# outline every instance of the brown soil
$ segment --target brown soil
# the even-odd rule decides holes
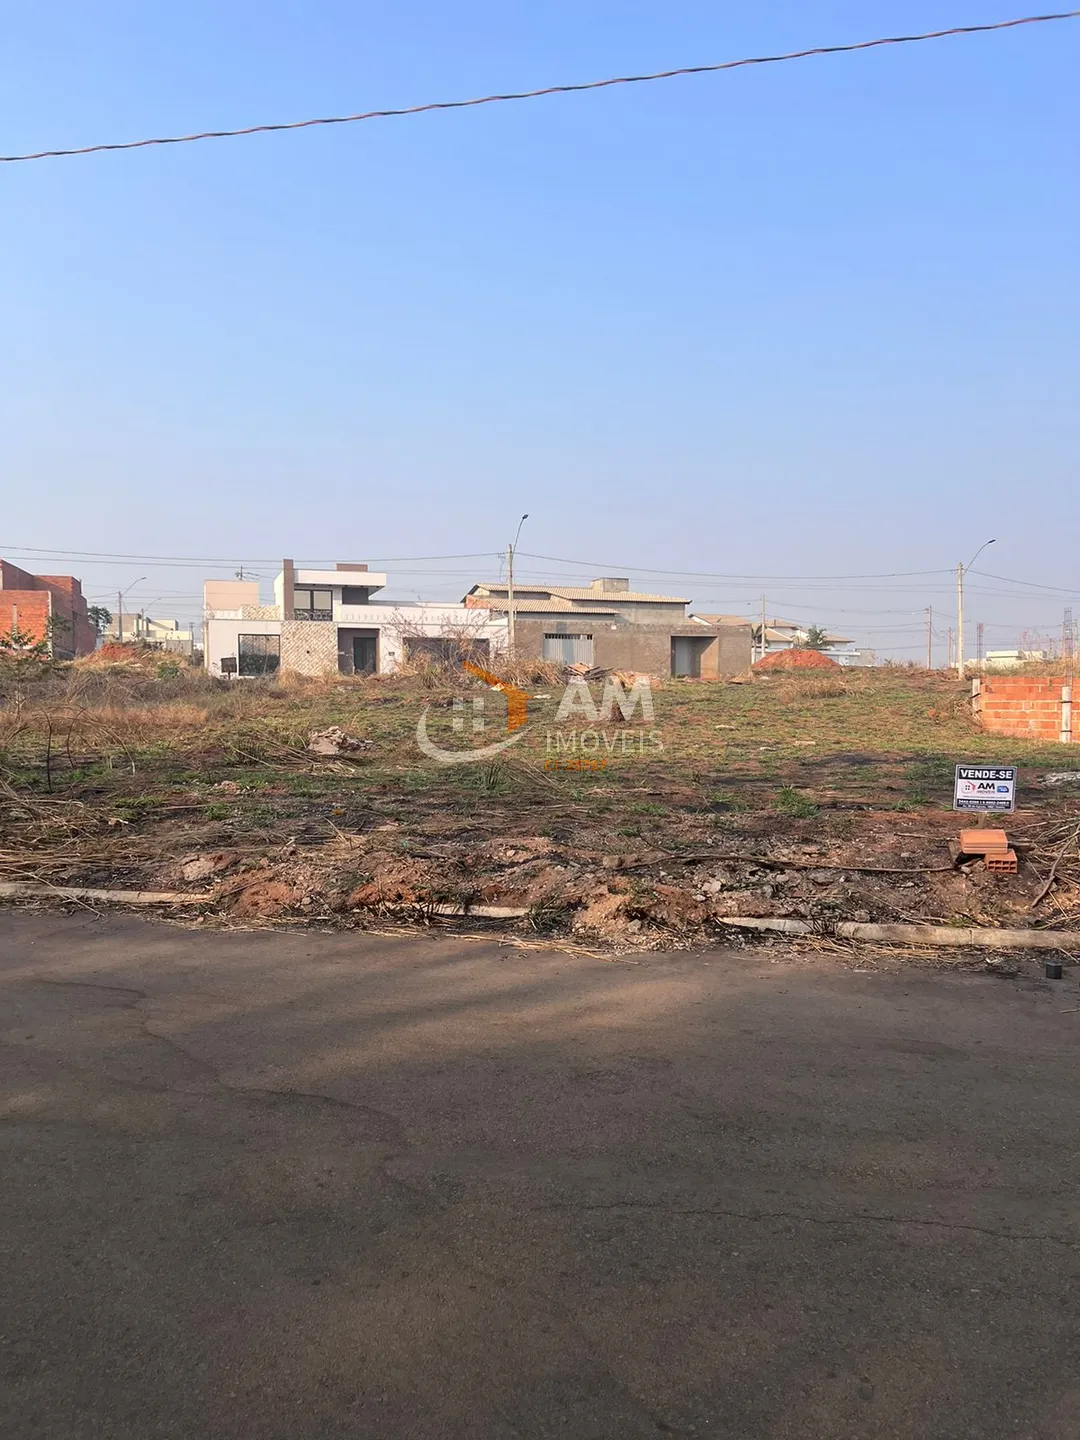
[[[753,669],[759,672],[801,670],[825,670],[838,671],[843,669],[834,659],[815,650],[795,648],[776,652],[765,656],[754,663]]]

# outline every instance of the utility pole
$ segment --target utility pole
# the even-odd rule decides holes
[[[926,667],[929,671],[933,668],[932,659],[933,625],[933,611],[932,606],[926,607],[927,625],[927,638]]]
[[[947,668],[951,668],[954,660],[954,632],[951,627],[947,633]]]
[[[759,658],[763,660],[766,654],[766,597],[762,594],[761,601],[760,642],[760,654]]]
[[[507,550],[508,607],[507,613],[508,619],[508,655],[509,659],[514,659],[516,638],[515,629],[514,584],[513,570],[514,548],[510,543]]]
[[[984,648],[984,623],[980,621],[977,625],[977,672],[981,674],[983,668]]]
[[[147,577],[144,576],[129,584],[125,591],[117,591],[117,614],[118,640],[123,642],[123,613],[122,609],[123,597],[127,590],[134,588],[137,584],[142,583]]]
[[[981,545],[966,567],[961,563],[957,565],[957,635],[956,658],[958,676],[963,679],[964,671],[963,587],[964,578],[966,570],[970,570],[978,557],[987,546],[997,542],[993,539],[989,539]]]
[[[507,610],[508,628],[507,639],[509,659],[514,659],[516,654],[516,624],[513,568],[515,551],[523,523],[529,518],[527,513],[520,518],[514,540],[507,546],[507,571],[508,593]]]

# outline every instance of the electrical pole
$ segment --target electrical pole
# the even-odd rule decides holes
[[[951,627],[947,633],[947,668],[951,668],[954,660],[954,632]]]
[[[509,659],[514,659],[516,654],[516,626],[513,567],[516,546],[523,524],[529,517],[527,512],[520,519],[514,539],[507,547],[507,584],[508,591],[507,610],[508,628],[507,639]]]
[[[977,672],[981,674],[983,668],[984,648],[984,623],[980,621],[977,625]]]
[[[513,569],[514,549],[513,544],[509,544],[507,550],[508,607],[507,611],[508,625],[508,657],[512,660],[515,655],[515,643],[516,639],[515,628],[514,585]]]
[[[766,653],[766,597],[762,594],[761,601],[760,642],[760,659],[764,660]]]
[[[966,568],[960,561],[957,567],[957,635],[956,658],[958,676],[962,679],[964,674],[963,588],[964,577],[966,570],[970,570],[978,557],[987,546],[997,542],[993,539],[989,539],[978,549]]]
[[[1075,633],[1072,607],[1065,607],[1063,621],[1063,640],[1062,647],[1065,670],[1065,681],[1068,686],[1072,687],[1075,657]]]
[[[122,609],[123,595],[140,583],[148,578],[144,576],[131,583],[124,591],[117,591],[117,612],[118,640],[123,642],[123,613]]]
[[[933,668],[932,659],[933,619],[933,613],[932,606],[926,607],[927,625],[927,638],[926,667],[929,671]]]

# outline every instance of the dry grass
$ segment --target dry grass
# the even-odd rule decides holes
[[[442,767],[419,753],[415,727],[426,708],[432,732],[454,743],[452,698],[464,691],[486,698],[487,740],[499,738],[502,699],[445,666],[424,666],[424,674],[294,681],[228,682],[197,672],[159,675],[134,668],[70,666],[5,695],[0,675],[0,870],[16,878],[102,888],[171,889],[184,882],[183,856],[225,856],[222,906],[259,877],[283,896],[309,896],[306,915],[332,920],[345,896],[369,883],[371,867],[390,866],[389,892],[404,888],[419,909],[442,900],[529,905],[531,926],[566,927],[567,916],[599,894],[671,941],[701,921],[700,862],[742,862],[739,885],[762,887],[753,857],[767,857],[770,900],[781,912],[829,917],[832,889],[807,878],[831,854],[835,868],[886,867],[845,890],[844,904],[885,919],[965,917],[967,923],[1060,923],[1080,906],[1079,812],[1066,787],[1038,789],[1038,770],[1069,768],[1061,750],[983,735],[973,722],[965,687],[950,677],[909,670],[782,675],[741,684],[671,681],[655,686],[656,721],[629,723],[631,737],[657,732],[664,748],[614,746],[596,770],[547,770],[564,676],[553,666],[521,664],[505,677],[530,693],[529,724],[518,743],[498,758]],[[1020,763],[1024,811],[1014,818],[1025,859],[1019,883],[981,891],[947,890],[952,766],[963,758]],[[319,759],[307,750],[310,732],[334,725],[371,743],[351,759]],[[887,867],[924,877],[897,890]],[[783,885],[775,886],[777,853],[792,865]]]
[[[802,675],[792,672],[770,683],[779,698],[784,704],[798,704],[815,700],[841,698],[856,692],[858,688],[857,682],[853,684],[844,674],[810,673]]]

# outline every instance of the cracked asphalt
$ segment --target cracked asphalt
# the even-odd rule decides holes
[[[672,1435],[804,1440],[1080,1436],[1080,1014],[1076,971],[1062,983],[894,967],[867,973],[764,951],[636,956],[614,962],[445,937],[417,940],[350,934],[193,931],[134,919],[0,911],[0,1433],[8,1440],[298,1440],[344,1437],[623,1440]]]

